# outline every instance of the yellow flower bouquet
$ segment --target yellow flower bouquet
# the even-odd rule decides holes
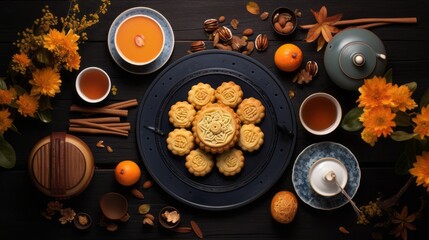
[[[348,131],[354,131],[361,130],[361,138],[373,147],[380,137],[389,137],[396,141],[412,141],[412,149],[407,149],[406,154],[401,155],[396,166],[396,172],[400,174],[405,174],[409,173],[416,178],[416,184],[426,186],[429,193],[429,148],[428,144],[429,136],[429,91],[428,89],[418,104],[410,97],[418,85],[414,82],[408,83],[400,86],[392,83],[392,72],[390,69],[383,77],[375,76],[369,79],[365,79],[363,84],[358,90],[360,95],[357,101],[358,106],[348,112],[344,117],[342,124],[342,128]]]
[[[111,0],[100,0],[100,7],[93,13],[81,15],[78,0],[70,0],[70,5],[68,13],[65,17],[57,17],[50,10],[48,5],[42,9],[43,16],[35,20],[32,27],[18,33],[19,38],[14,44],[17,48],[17,53],[13,55],[5,78],[0,78],[0,167],[11,168],[15,166],[16,158],[14,149],[4,138],[4,134],[8,129],[18,131],[13,122],[14,117],[28,117],[35,118],[47,123],[51,121],[51,106],[50,99],[60,92],[62,82],[60,72],[64,70],[68,71],[79,70],[81,58],[79,54],[79,44],[87,40],[86,29],[99,22],[100,15],[105,14]]]

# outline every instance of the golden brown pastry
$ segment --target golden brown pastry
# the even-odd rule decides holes
[[[188,102],[190,102],[197,110],[200,109],[207,104],[215,101],[215,89],[212,88],[209,84],[200,82],[197,84],[192,86],[192,87],[188,92]]]
[[[262,144],[263,144],[264,140],[264,134],[261,129],[257,126],[253,124],[245,124],[241,126],[238,144],[241,148],[241,149],[245,151],[252,152],[259,149]]]
[[[169,112],[168,113],[169,117],[169,121],[173,124],[174,127],[179,128],[189,128],[191,125],[194,118],[196,114],[196,110],[195,110],[193,105],[186,101],[179,101],[172,105]]]
[[[220,172],[226,176],[233,176],[240,172],[244,166],[244,163],[245,159],[242,151],[238,149],[234,148],[219,154],[216,158],[216,165],[219,171]]]
[[[242,101],[243,93],[242,89],[241,89],[240,85],[239,85],[232,81],[228,81],[230,82],[224,82],[219,86],[216,89],[215,96],[218,102],[222,103],[223,104],[232,108],[235,108]]]
[[[243,124],[251,124],[249,123],[258,124],[264,118],[265,114],[265,108],[262,104],[261,101],[253,97],[251,97],[244,99],[238,106],[236,112]]]
[[[196,143],[204,150],[211,153],[220,153],[229,149],[235,145],[238,140],[238,137],[240,129],[240,121],[232,108],[219,103],[211,103],[208,104],[198,111],[192,125],[192,131],[194,135]]]
[[[187,168],[190,173],[196,176],[204,176],[211,171],[214,165],[214,162],[213,157],[211,154],[204,151],[200,149],[195,149],[190,152],[186,157],[185,167]]]
[[[270,211],[273,218],[278,222],[283,224],[287,224],[293,221],[294,218],[298,209],[298,202],[296,197],[295,194],[289,191],[285,190],[276,193],[272,199],[270,207]]]
[[[167,147],[172,153],[176,155],[183,156],[187,154],[193,149],[195,145],[194,141],[194,137],[191,131],[188,130],[183,128],[177,128],[170,132],[169,133],[167,139]]]

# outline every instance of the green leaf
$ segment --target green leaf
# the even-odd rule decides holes
[[[22,87],[19,85],[14,85],[14,87],[16,91],[18,96],[22,95],[28,92],[27,91],[27,90]]]
[[[52,114],[50,110],[49,109],[45,109],[47,110],[39,111],[37,113],[38,117],[42,122],[46,123],[50,123],[52,120]]]
[[[404,131],[395,131],[390,135],[393,140],[398,141],[405,141],[409,140],[413,138],[418,135],[415,133],[408,133]]]
[[[11,145],[4,139],[3,135],[0,135],[0,166],[7,169],[10,169],[14,167],[16,163],[16,155],[15,151]]]
[[[412,125],[410,124],[412,124],[410,116],[406,113],[401,111],[398,111],[394,120],[397,126],[407,127]]]
[[[344,117],[342,121],[341,126],[344,130],[349,131],[357,131],[363,128],[363,126],[359,119],[359,118],[363,112],[363,108],[358,107],[354,107],[356,108],[351,109]]]
[[[416,152],[417,154],[416,147],[416,142],[414,141],[410,141],[406,142],[404,151],[399,157],[395,163],[395,173],[400,175],[404,175],[409,173],[409,169],[411,168],[412,164],[415,160]]]
[[[384,76],[386,80],[387,83],[392,83],[393,81],[393,71],[391,67],[385,74]]]
[[[0,77],[0,89],[5,90],[7,89],[7,84],[4,77]]]
[[[417,89],[417,83],[415,82],[410,82],[403,85],[407,86],[410,91],[413,92]]]
[[[420,102],[419,106],[422,107],[426,107],[429,103],[429,88],[427,88],[420,101]]]

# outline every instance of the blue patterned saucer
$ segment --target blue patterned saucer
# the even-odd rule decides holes
[[[339,194],[329,197],[319,195],[313,190],[308,179],[308,174],[312,165],[316,160],[327,157],[335,158],[341,161],[347,169],[348,175],[348,180],[344,190],[352,197],[353,197],[359,188],[361,175],[360,167],[356,158],[350,150],[344,146],[338,143],[326,141],[326,142],[315,143],[305,148],[298,156],[293,166],[292,175],[292,181],[296,192],[300,199],[307,204],[315,208],[325,210],[330,210],[338,208],[348,203],[347,198],[341,194]]]
[[[108,48],[113,59],[120,67],[127,71],[131,73],[138,74],[148,74],[156,71],[166,64],[170,57],[174,49],[174,45],[175,41],[174,34],[171,26],[166,18],[160,13],[153,9],[145,7],[135,7],[127,10],[118,15],[111,25],[108,35]],[[120,24],[126,19],[130,17],[137,15],[145,15],[151,17],[157,21],[163,30],[165,39],[164,47],[160,55],[157,59],[150,63],[146,65],[134,65],[129,63],[121,58],[115,46],[114,41],[115,37],[115,33]]]

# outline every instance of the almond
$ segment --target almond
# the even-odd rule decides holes
[[[248,36],[253,35],[254,32],[252,28],[248,28],[244,29],[242,33],[244,36]]]
[[[192,229],[197,236],[198,237],[201,239],[203,239],[203,234],[198,224],[193,220],[190,221],[190,222]]]
[[[143,185],[143,189],[148,189],[152,187],[153,186],[153,182],[151,180],[147,180],[145,181],[144,181]]]
[[[143,194],[139,189],[136,188],[132,188],[134,189],[131,189],[131,194],[135,197],[140,199],[144,199],[144,195]]]

